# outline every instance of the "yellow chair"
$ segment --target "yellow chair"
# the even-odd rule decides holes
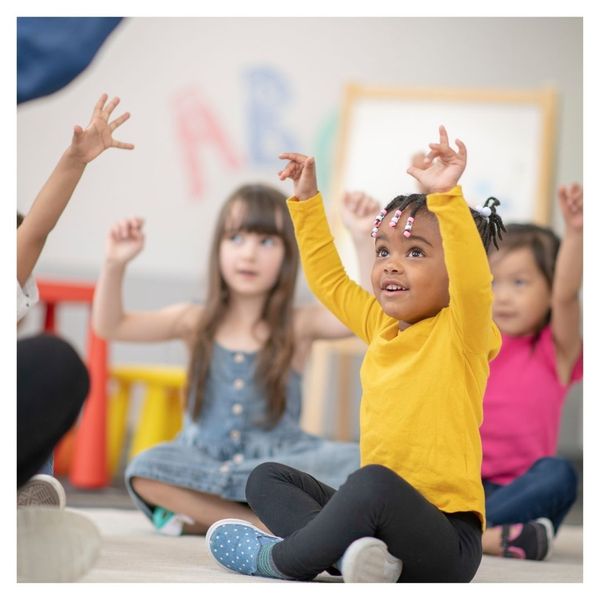
[[[182,428],[184,405],[183,391],[186,383],[186,370],[180,367],[156,365],[129,365],[110,368],[109,375],[114,384],[114,390],[109,397],[108,414],[108,459],[109,473],[114,476],[118,468],[126,433],[130,398],[134,386],[141,385],[146,389],[139,419],[135,427],[129,451],[129,460],[142,451],[161,442],[173,439]]]

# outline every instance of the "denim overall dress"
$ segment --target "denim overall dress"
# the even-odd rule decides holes
[[[329,441],[304,432],[299,425],[301,410],[301,376],[295,371],[291,370],[287,386],[286,409],[277,424],[271,430],[264,426],[267,414],[267,399],[254,383],[256,353],[232,351],[215,343],[200,418],[194,421],[186,414],[182,431],[174,441],[162,443],[137,455],[126,468],[125,477],[126,486],[136,506],[152,519],[152,508],[138,496],[131,486],[132,477],[142,477],[181,487],[216,495],[229,500],[245,502],[245,486],[249,475],[256,466],[267,461],[279,462],[311,474],[317,479],[337,489],[360,466],[359,447],[357,443]],[[192,385],[189,392],[194,393]]]

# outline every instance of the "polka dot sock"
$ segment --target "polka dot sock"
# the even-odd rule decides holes
[[[240,574],[285,579],[291,579],[279,571],[274,564],[272,557],[272,547],[283,539],[262,531],[246,521],[234,519],[224,519],[213,524],[209,529],[206,535],[206,542],[211,556],[216,560],[218,564],[226,569]]]

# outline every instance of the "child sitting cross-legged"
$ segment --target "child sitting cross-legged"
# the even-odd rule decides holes
[[[458,152],[450,147],[445,129],[440,127],[440,143],[432,143],[423,169],[413,166],[407,170],[432,193],[396,197],[378,216],[373,230],[375,259],[372,271],[372,295],[350,280],[343,269],[328,226],[316,180],[314,159],[300,154],[281,154],[288,162],[279,177],[294,181],[294,196],[288,200],[307,280],[318,299],[369,346],[361,368],[360,448],[362,464],[337,491],[302,471],[274,462],[261,464],[251,473],[246,486],[247,501],[272,534],[243,521],[228,519],[215,523],[206,534],[209,551],[222,567],[244,574],[309,581],[323,571],[342,575],[345,582],[471,582],[482,557],[481,537],[485,524],[485,502],[481,476],[482,451],[479,430],[482,420],[482,399],[489,372],[489,364],[500,348],[500,334],[492,319],[492,280],[485,249],[503,226],[494,205],[471,211],[457,184],[466,164],[466,147],[457,139]]]

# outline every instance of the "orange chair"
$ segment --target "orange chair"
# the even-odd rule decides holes
[[[106,412],[107,412],[107,374],[108,352],[106,342],[95,335],[89,319],[87,329],[87,366],[90,377],[90,392],[85,401],[78,424],[62,440],[56,450],[55,465],[68,464],[69,479],[74,486],[81,488],[94,488],[103,487],[108,484]],[[91,306],[94,293],[94,283],[71,282],[37,279],[41,305],[45,305],[44,331],[51,333],[56,332],[56,306],[67,303],[82,303]],[[70,460],[64,457],[65,452],[70,454],[68,446],[72,446],[72,455]]]

